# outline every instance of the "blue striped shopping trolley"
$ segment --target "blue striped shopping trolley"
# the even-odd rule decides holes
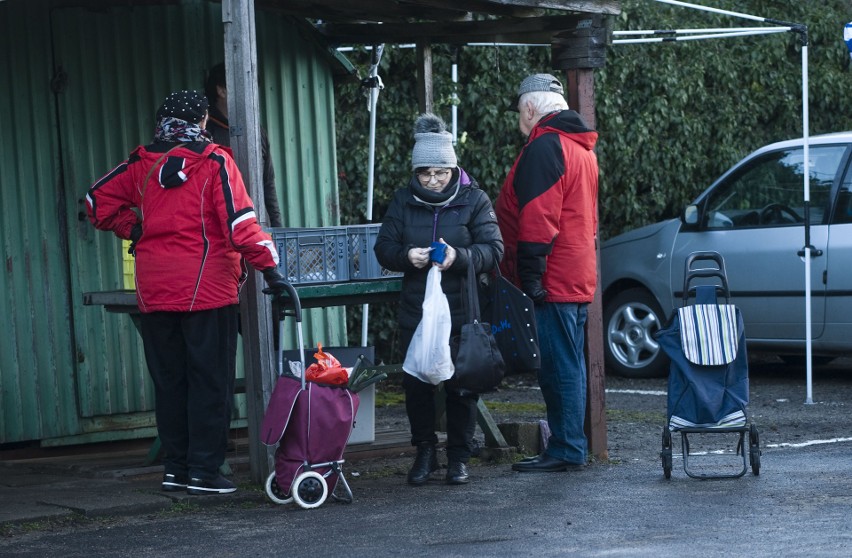
[[[683,306],[675,310],[668,324],[654,335],[671,361],[668,385],[667,424],[663,427],[661,459],[666,480],[670,478],[673,464],[673,434],[680,432],[684,472],[692,478],[736,478],[745,475],[750,464],[754,476],[759,474],[760,460],[759,436],[756,426],[750,422],[748,413],[749,391],[748,364],[742,316],[738,308],[730,303],[730,292],[722,255],[716,252],[694,252],[685,261]],[[736,441],[733,450],[711,450],[692,451],[689,434],[712,434],[717,439],[731,438]],[[719,303],[718,294],[724,295],[725,303]],[[711,472],[716,465],[725,472]],[[736,456],[732,467],[730,455]],[[690,468],[690,458],[695,464]]]

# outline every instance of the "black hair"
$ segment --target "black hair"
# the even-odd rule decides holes
[[[214,105],[218,98],[217,86],[226,87],[226,80],[225,67],[224,63],[218,63],[209,69],[205,85],[205,94],[210,104]]]

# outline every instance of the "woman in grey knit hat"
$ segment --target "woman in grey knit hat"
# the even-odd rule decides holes
[[[416,119],[411,163],[412,175],[407,185],[397,190],[387,210],[374,248],[378,260],[385,269],[404,272],[398,315],[400,346],[405,355],[421,317],[428,270],[435,265],[442,273],[441,286],[448,299],[452,318],[452,335],[457,335],[466,318],[461,289],[470,265],[478,275],[495,269],[503,254],[503,243],[490,198],[458,164],[451,136],[442,120],[437,115],[426,113]],[[406,397],[406,409],[411,429],[411,443],[418,448],[415,461],[407,477],[408,484],[424,485],[439,468],[436,449],[435,386],[406,373],[402,379]],[[447,471],[444,479],[450,484],[464,484],[470,481],[466,465],[471,455],[476,421],[478,394],[455,388],[452,379],[445,381],[447,426]],[[445,246],[443,250],[430,249],[433,241]]]

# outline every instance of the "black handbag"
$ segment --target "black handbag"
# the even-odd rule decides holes
[[[497,268],[496,275],[492,280],[488,300],[489,315],[493,333],[506,365],[506,375],[538,371],[542,366],[537,331],[534,303],[527,295],[502,275]]]
[[[503,379],[505,372],[505,364],[493,334],[490,323],[480,321],[480,310],[475,273],[471,261],[463,293],[469,322],[462,325],[460,334],[451,338],[451,347],[453,351],[455,372],[448,384],[452,389],[477,393],[484,393],[495,389]]]

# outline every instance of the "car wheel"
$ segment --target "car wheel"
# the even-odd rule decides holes
[[[620,293],[607,302],[604,309],[604,347],[606,370],[620,376],[636,378],[662,377],[668,374],[669,360],[652,335],[662,327],[663,320],[662,311],[654,298],[647,290],[640,288],[633,288]]]

